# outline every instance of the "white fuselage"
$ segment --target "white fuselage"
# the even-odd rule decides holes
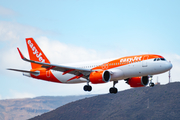
[[[135,62],[130,62],[126,65],[121,66],[110,69],[107,68],[107,69],[111,74],[111,81],[123,80],[124,79],[128,78],[141,76],[154,75],[162,73],[167,71],[171,69],[172,68],[172,64],[170,62],[166,61],[154,61],[154,59],[149,59],[147,60]],[[70,74],[62,75],[63,72],[59,72],[59,71],[52,70],[53,75],[60,81],[63,83],[68,83],[66,84],[75,83],[79,83],[86,82],[88,81],[84,78],[75,79],[71,81],[67,81],[75,75]],[[73,65],[73,67],[88,68],[90,69],[102,64],[106,62],[107,61],[101,61],[103,62],[97,61],[99,62],[94,62],[83,64],[79,64]],[[121,63],[114,63],[117,64],[123,64]]]

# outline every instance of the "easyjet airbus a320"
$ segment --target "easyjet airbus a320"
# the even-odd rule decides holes
[[[84,91],[90,91],[93,89],[92,88],[89,84],[90,81],[93,84],[106,83],[112,81],[113,81],[113,86],[109,90],[110,93],[117,93],[118,90],[115,86],[116,83],[118,83],[118,80],[124,80],[132,87],[142,87],[148,85],[148,82],[151,87],[155,86],[154,85],[152,81],[152,75],[163,73],[170,70],[172,68],[172,64],[169,62],[163,57],[159,55],[153,54],[148,54],[131,56],[123,57],[109,61],[98,62],[94,62],[84,65],[86,64],[77,64],[72,66],[60,65],[51,64],[50,62],[42,51],[36,43],[33,38],[26,38],[26,41],[28,49],[30,59],[25,58],[19,49],[20,48],[17,48],[21,57],[24,61],[30,62],[31,64],[32,69],[30,71],[14,69],[7,69],[10,70],[21,72],[23,72],[23,75],[34,78],[52,82],[71,84],[74,83],[80,83],[85,82],[88,84],[84,86]]]

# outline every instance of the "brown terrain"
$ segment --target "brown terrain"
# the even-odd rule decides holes
[[[35,98],[19,99],[14,99],[0,100],[0,120],[25,120],[44,113],[50,111],[54,109],[70,102],[85,98],[91,96],[67,96],[63,97],[39,97]]]

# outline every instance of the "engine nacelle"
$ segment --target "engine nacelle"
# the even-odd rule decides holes
[[[127,83],[132,87],[142,87],[146,86],[149,82],[149,77],[147,76],[144,76],[140,77],[135,77],[127,79]]]
[[[105,70],[106,71],[96,71],[91,73],[89,77],[89,80],[92,81],[90,82],[94,84],[101,83],[105,83],[110,81],[111,77],[111,76],[110,72]]]

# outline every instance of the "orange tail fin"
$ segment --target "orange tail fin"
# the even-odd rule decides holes
[[[33,38],[26,38],[26,41],[29,54],[30,60],[42,62],[47,63],[51,63],[49,61],[43,52],[39,47],[36,42],[35,42]],[[32,69],[36,68],[40,68],[41,66],[41,65],[33,63],[31,63]]]

